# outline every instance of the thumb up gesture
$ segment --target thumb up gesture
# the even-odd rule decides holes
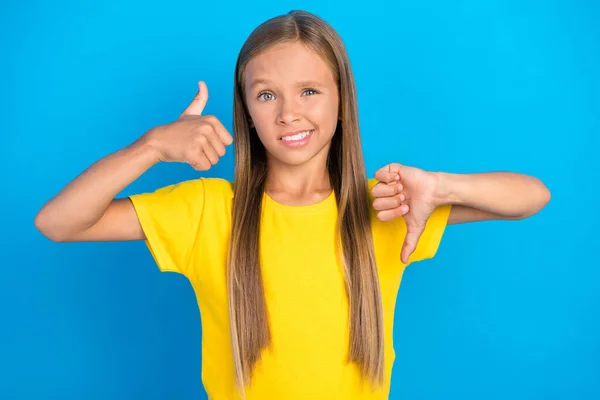
[[[198,84],[198,91],[195,97],[178,119],[171,123],[153,128],[144,135],[143,139],[157,150],[160,161],[171,162],[182,162],[190,164],[195,170],[206,171],[218,162],[219,158],[225,155],[227,146],[233,144],[233,138],[217,117],[210,115],[203,116],[202,113],[208,100],[208,87],[201,80]]]

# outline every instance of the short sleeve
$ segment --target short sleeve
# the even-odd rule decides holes
[[[163,272],[174,272],[186,275],[188,264],[197,234],[204,207],[204,184],[202,178],[182,182],[161,188],[153,192],[128,196],[132,202],[146,237],[145,242],[159,268]]]
[[[417,247],[413,253],[409,258],[409,263],[433,258],[437,252],[448,221],[451,209],[451,205],[449,204],[437,207],[427,221],[425,229],[418,242]]]

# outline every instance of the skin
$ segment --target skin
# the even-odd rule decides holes
[[[326,168],[327,157],[338,120],[339,95],[336,82],[329,66],[321,57],[301,43],[294,42],[277,45],[254,57],[247,65],[245,71],[245,99],[252,122],[262,143],[266,149],[269,172],[266,184],[266,192],[276,201],[290,205],[312,204],[321,201],[330,194],[331,188]],[[283,133],[310,129],[315,129],[306,147],[297,149],[290,148],[279,139]]]
[[[315,53],[299,42],[277,45],[251,60],[245,69],[246,100],[253,124],[261,141],[266,149],[269,168],[266,191],[275,200],[285,204],[299,205],[315,203],[325,198],[331,191],[326,169],[326,160],[338,118],[338,90],[329,66]],[[514,220],[527,218],[540,211],[550,199],[550,191],[536,178],[521,174],[511,173],[455,174],[430,172],[392,162],[382,168],[374,175],[378,182],[371,191],[374,197],[373,207],[378,211],[378,219],[388,221],[401,217],[405,219],[408,231],[402,248],[401,259],[406,262],[415,249],[428,220],[435,208],[447,204],[453,204],[448,223],[454,224],[496,219]],[[282,133],[307,129],[316,129],[307,146],[301,149],[290,149],[279,140]],[[301,85],[302,81],[315,81],[313,85]]]
[[[401,252],[401,260],[405,263],[414,251],[423,232],[428,219],[436,208],[450,203],[452,207],[447,224],[456,224],[489,220],[520,220],[533,216],[545,207],[551,196],[550,191],[539,179],[527,175],[510,172],[493,172],[473,174],[455,174],[443,172],[432,172],[392,162],[376,172],[375,177],[379,182],[371,189],[374,197],[373,207],[378,211],[378,218],[383,221],[389,221],[401,217],[406,220],[407,232]]]
[[[43,235],[55,242],[85,242],[142,240],[146,239],[132,203],[128,198],[114,197],[154,165],[160,162],[176,162],[187,163],[197,170],[202,171],[207,170],[218,162],[219,158],[225,155],[227,146],[233,144],[233,137],[216,117],[211,115],[201,115],[208,100],[208,89],[204,81],[199,81],[197,94],[178,119],[170,123],[153,127],[131,144],[108,155],[89,166],[44,205],[35,217],[34,224]]]
[[[269,171],[266,187],[267,194],[281,204],[296,205],[312,204],[323,200],[332,192],[326,168],[326,159],[338,119],[339,99],[337,86],[328,64],[315,53],[301,44],[296,42],[277,45],[252,59],[245,69],[246,100],[252,123],[267,151]],[[35,217],[35,226],[48,238],[56,242],[144,240],[145,236],[129,199],[114,197],[157,162],[184,162],[203,172],[217,163],[234,139],[215,116],[201,114],[208,100],[208,87],[201,80],[196,96],[176,121],[150,129],[133,143],[93,163],[44,205]],[[550,191],[538,178],[511,172],[494,172],[474,174],[455,174],[443,172],[432,172],[391,162],[379,169],[374,176],[379,181],[372,189],[373,205],[381,222],[403,217],[408,228],[400,256],[405,263],[416,247],[428,219],[438,206],[453,204],[447,224],[455,224],[488,220],[514,220],[527,218],[539,212],[550,201]],[[289,148],[279,140],[283,133],[314,128],[313,136],[305,147],[298,149]]]

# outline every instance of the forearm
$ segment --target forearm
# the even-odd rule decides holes
[[[101,159],[90,166],[68,184],[55,196],[44,205],[36,217],[35,224],[40,230],[51,235],[56,234],[78,232],[91,226],[101,218],[111,201],[127,186],[159,161],[154,148],[145,142],[137,141],[136,142]]]
[[[436,205],[450,204],[466,206],[492,213],[505,217],[527,217],[533,215],[542,209],[548,202],[550,198],[550,192],[540,180],[532,176],[509,172],[494,172],[471,174],[456,174],[441,172],[437,173],[438,183],[436,194]]]

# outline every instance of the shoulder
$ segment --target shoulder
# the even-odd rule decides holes
[[[213,177],[200,177],[196,179],[186,180],[166,187],[159,190],[170,191],[176,191],[183,195],[201,195],[202,197],[209,196],[216,196],[221,195],[224,197],[233,196],[233,184],[226,179]]]
[[[233,194],[233,183],[223,178],[213,177],[210,178],[206,177],[202,177],[198,179],[200,180],[205,187],[205,189],[214,192],[221,192],[225,194]]]
[[[181,181],[170,185],[161,187],[153,191],[134,194],[129,196],[135,205],[144,203],[150,205],[160,205],[169,206],[177,203],[191,207],[192,205],[199,206],[207,202],[221,202],[233,199],[233,187],[231,182],[221,178],[211,178],[201,177],[199,178]]]
[[[224,201],[233,199],[233,183],[223,178],[207,178],[203,177],[199,179],[203,187],[204,196],[207,200]]]

